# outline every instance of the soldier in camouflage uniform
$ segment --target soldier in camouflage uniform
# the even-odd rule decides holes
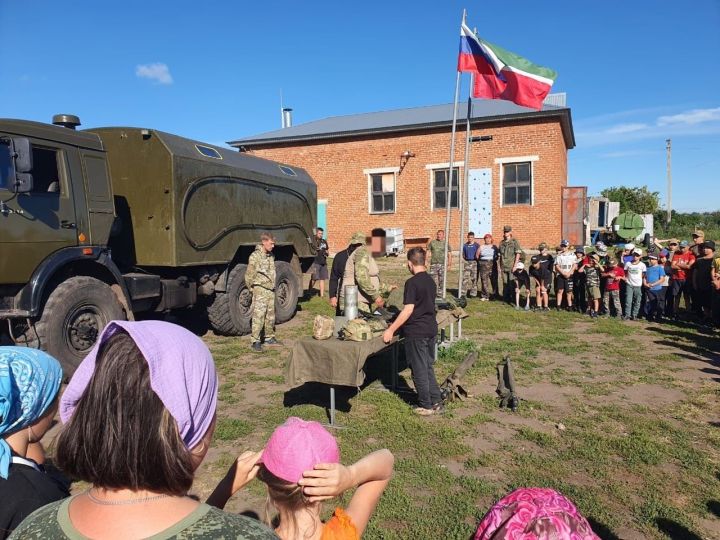
[[[275,286],[276,276],[274,258],[272,251],[275,244],[273,235],[264,232],[260,238],[260,242],[250,257],[245,276],[246,285],[252,292],[253,297],[252,304],[253,308],[251,337],[252,341],[252,350],[256,352],[262,352],[261,333],[264,333],[265,345],[275,345],[280,343],[275,337]]]
[[[431,253],[430,260],[429,273],[437,285],[437,297],[443,296],[443,285],[445,272],[450,271],[451,261],[451,253],[452,249],[448,243],[448,249],[447,258],[445,255],[445,233],[442,229],[437,231],[436,239],[430,242],[427,247],[427,251]]]
[[[343,286],[339,292],[340,302],[340,309],[344,310],[346,285],[358,285],[358,311],[369,313],[376,307],[380,308],[384,306],[386,297],[397,287],[382,283],[379,276],[379,269],[366,242],[365,234],[361,232],[355,232],[351,237],[350,245],[362,243],[348,258],[345,268],[342,282]]]
[[[522,254],[522,250],[518,241],[513,236],[512,227],[507,225],[503,229],[503,234],[504,238],[499,247],[499,269],[503,278],[503,300],[509,303],[513,303],[513,271],[520,260]]]

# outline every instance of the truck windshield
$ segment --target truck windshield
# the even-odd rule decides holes
[[[6,189],[13,184],[13,167],[9,144],[7,142],[0,140],[0,189]]]

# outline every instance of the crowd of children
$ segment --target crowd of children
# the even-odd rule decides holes
[[[591,317],[607,316],[633,320],[643,317],[655,322],[683,318],[709,325],[720,322],[720,261],[714,241],[705,239],[703,231],[698,230],[693,233],[693,242],[670,239],[663,245],[653,237],[645,251],[632,243],[625,244],[613,254],[601,240],[587,251],[581,246],[573,247],[568,240],[562,240],[554,255],[550,254],[547,243],[541,243],[527,264],[521,257],[513,266],[510,286],[515,293],[506,296],[517,310],[550,311],[549,296],[552,287],[555,293],[555,308],[586,313]],[[481,298],[487,298],[491,291],[483,284],[479,285]],[[484,239],[485,245],[491,237],[487,234]],[[469,237],[467,246],[474,238]],[[531,305],[532,295],[536,302]],[[680,309],[682,300],[684,311]]]

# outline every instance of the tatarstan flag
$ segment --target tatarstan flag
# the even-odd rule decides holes
[[[557,75],[554,70],[533,64],[529,60],[479,38],[462,22],[460,33],[461,37],[458,61],[458,71],[475,73],[475,81],[472,95],[476,98],[501,99],[511,101],[519,105],[540,110],[543,102],[549,92]]]

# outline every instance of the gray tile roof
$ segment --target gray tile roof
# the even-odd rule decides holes
[[[239,139],[227,143],[235,147],[256,148],[284,143],[308,141],[385,133],[411,131],[450,126],[452,122],[453,107],[451,103],[446,104],[331,117]],[[521,121],[527,119],[532,120],[545,117],[556,117],[560,119],[567,147],[572,148],[576,145],[569,108],[545,103],[541,111],[519,106],[509,101],[477,99],[473,101],[472,113],[473,125],[502,121]],[[458,122],[464,121],[467,113],[467,103],[463,102],[458,104]]]

